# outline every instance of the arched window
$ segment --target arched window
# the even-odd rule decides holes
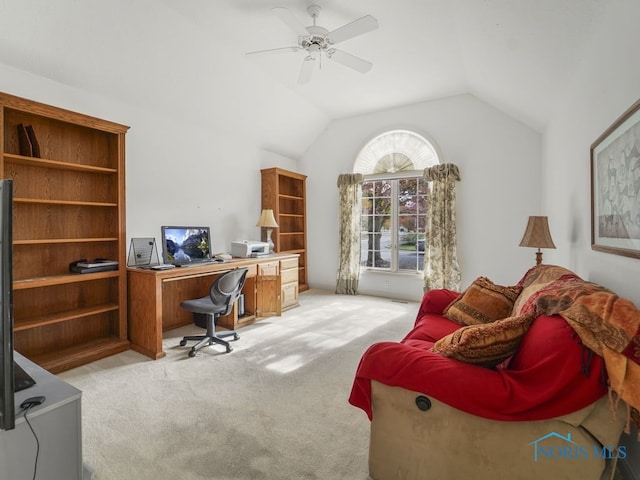
[[[427,183],[423,178],[423,169],[440,163],[439,156],[433,143],[417,133],[405,130],[392,130],[377,136],[367,143],[357,156],[354,165],[354,173],[364,174],[364,181],[362,186],[361,247],[360,265],[365,268],[391,272],[422,272],[424,263],[425,232],[427,200]]]

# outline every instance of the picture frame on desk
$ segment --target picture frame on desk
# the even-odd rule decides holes
[[[131,238],[127,263],[127,266],[147,266],[151,267],[159,265],[159,256],[155,237],[141,237],[139,238]]]

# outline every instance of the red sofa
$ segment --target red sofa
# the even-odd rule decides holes
[[[624,425],[625,413],[618,407],[618,416],[607,400],[606,372],[602,358],[584,347],[572,328],[558,315],[537,317],[530,325],[515,354],[493,368],[460,361],[430,351],[437,341],[463,327],[443,316],[443,310],[461,294],[448,290],[432,290],[425,294],[419,309],[414,327],[401,342],[383,342],[372,345],[364,354],[358,367],[349,400],[351,404],[363,410],[371,421],[370,474],[373,479],[474,478],[599,478],[611,459],[588,458],[581,462],[534,462],[530,443],[552,432],[591,444],[616,447]],[[519,306],[523,305],[537,294],[530,288],[522,290]],[[557,267],[553,280],[569,271]],[[419,398],[426,398],[428,409],[416,404]],[[452,452],[463,452],[465,458],[456,458]]]

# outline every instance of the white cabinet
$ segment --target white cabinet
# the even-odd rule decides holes
[[[16,393],[15,398],[16,411],[20,411],[20,405],[25,399],[36,396],[45,396],[45,402],[30,409],[27,417],[38,438],[39,444],[36,479],[57,480],[82,480],[81,391],[61,380],[15,352],[15,359],[36,382],[33,386]],[[14,430],[0,431],[0,480],[32,479],[36,458],[37,447],[36,440],[21,412],[16,418]]]

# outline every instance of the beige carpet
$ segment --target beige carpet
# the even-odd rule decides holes
[[[203,333],[198,327],[189,326],[167,332],[164,339],[165,358],[153,361],[131,350],[60,374],[61,378],[82,390],[83,458],[97,480],[191,479],[276,480],[297,479],[366,480],[369,424],[365,414],[347,403],[355,370],[362,353],[373,342],[400,339],[412,326],[419,305],[366,296],[342,296],[312,289],[301,295],[301,306],[243,329],[232,353],[224,355],[222,347],[211,346],[194,358],[187,358],[188,347],[178,347],[182,335]]]

